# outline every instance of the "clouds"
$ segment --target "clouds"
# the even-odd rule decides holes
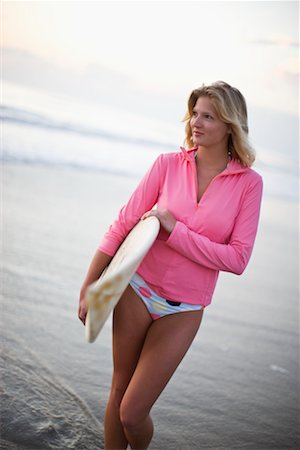
[[[274,72],[273,70],[274,75],[280,77],[280,78],[289,82],[298,82],[299,72],[299,59],[295,56],[287,59],[281,60],[276,62]],[[299,40],[295,39],[291,35],[283,34],[277,34],[262,38],[258,38],[251,41],[252,43],[257,44],[264,46],[272,46],[279,47],[287,49],[295,49],[295,50],[299,48]]]
[[[2,48],[3,67],[2,76],[5,81],[40,89],[52,93],[65,94],[73,98],[78,98],[132,112],[140,111],[142,114],[166,120],[180,121],[185,112],[186,99],[176,95],[170,95],[164,92],[154,92],[136,83],[134,79],[120,71],[98,64],[90,64],[81,69],[64,67],[49,61],[30,52],[18,49]]]
[[[264,37],[260,37],[250,40],[251,45],[256,44],[258,48],[257,51],[265,55],[268,61],[269,69],[265,71],[265,79],[266,83],[274,93],[273,95],[277,96],[278,100],[281,104],[289,104],[291,109],[298,112],[299,78],[299,60],[298,56],[299,48],[299,40],[291,35],[292,34],[269,34]]]
[[[275,76],[289,84],[292,84],[292,87],[296,87],[298,90],[299,76],[299,60],[297,56],[291,57],[277,61],[277,62],[273,71],[274,76]],[[273,35],[269,37],[264,39],[258,39],[256,42],[262,45],[268,45],[280,47],[284,49],[297,50],[299,47],[299,40],[294,39],[291,35]]]
[[[273,35],[263,38],[257,38],[250,41],[254,43],[262,45],[272,45],[286,47],[299,47],[299,40],[293,38],[292,36],[288,35],[280,34],[276,34],[278,35]]]
[[[118,86],[129,95],[125,102],[130,102],[129,97],[141,90],[151,93],[167,95],[171,98],[185,98],[192,89],[203,83],[209,83],[218,79],[222,79],[237,87],[253,102],[261,106],[287,109],[291,112],[298,110],[293,90],[297,81],[298,19],[298,5],[294,2],[226,2],[212,1],[186,2],[182,1],[154,2],[113,2],[6,2],[3,9],[5,26],[4,41],[6,47],[23,49],[44,61],[30,59],[33,70],[29,71],[24,60],[24,76],[29,84],[38,85],[47,80],[51,71],[48,88],[64,85],[67,90],[89,91],[92,97],[97,92],[103,98],[113,85]],[[22,79],[22,72],[18,72],[17,58],[22,62],[23,55],[15,53],[11,61],[16,69],[10,71],[11,78]],[[54,66],[61,66],[59,72]]]
[[[296,84],[298,89],[299,75],[300,75],[299,68],[299,62],[297,58],[293,58],[288,60],[280,65],[275,69],[275,73],[276,75],[289,83],[291,83]]]

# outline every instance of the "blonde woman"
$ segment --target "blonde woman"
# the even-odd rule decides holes
[[[129,444],[132,449],[147,449],[152,439],[153,425],[150,415],[151,408],[165,387],[190,346],[199,328],[205,307],[211,303],[219,272],[224,271],[241,274],[249,261],[257,231],[262,191],[262,180],[260,175],[250,168],[256,157],[248,142],[247,108],[244,98],[238,90],[224,82],[217,82],[209,86],[203,86],[193,91],[189,97],[186,118],[186,147],[179,152],[160,155],[142,179],[126,205],[122,208],[116,221],[110,226],[93,258],[81,290],[79,309],[79,317],[84,324],[86,314],[85,293],[88,286],[99,277],[132,227],[141,219],[153,215],[159,218],[161,228],[158,237],[114,310],[113,319],[113,373],[111,389],[105,417],[105,449],[126,449]]]

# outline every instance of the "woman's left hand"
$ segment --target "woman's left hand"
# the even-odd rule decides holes
[[[147,212],[142,216],[142,220],[148,217],[153,216],[157,217],[159,220],[162,226],[168,233],[172,232],[176,224],[176,220],[172,214],[166,209],[160,209],[162,210],[157,209],[159,210],[152,210]]]

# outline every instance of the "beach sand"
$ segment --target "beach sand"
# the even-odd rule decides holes
[[[3,169],[3,219],[1,329],[3,350],[1,359],[2,373],[1,403],[2,421],[1,449],[61,449],[94,450],[103,448],[103,425],[105,406],[109,392],[112,365],[111,354],[111,320],[107,323],[96,342],[92,344],[85,343],[84,328],[77,318],[78,297],[80,286],[90,261],[104,232],[134,188],[138,180],[96,172],[62,168],[19,165],[5,165]],[[243,275],[221,274],[212,304],[206,309],[200,330],[188,354],[153,409],[155,433],[150,449],[155,450],[241,449],[270,450],[298,449],[300,444],[297,428],[299,424],[298,345],[298,219],[296,204],[282,199],[264,198],[258,235],[251,262]]]

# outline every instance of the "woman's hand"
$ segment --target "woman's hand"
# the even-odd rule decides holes
[[[78,316],[85,326],[86,315],[87,313],[87,305],[85,300],[87,288],[95,281],[99,278],[103,271],[110,262],[112,257],[99,250],[97,250],[91,262],[86,276],[81,288],[78,312]]]
[[[172,232],[176,224],[176,220],[172,214],[166,209],[160,209],[162,210],[157,209],[159,210],[152,210],[145,213],[142,217],[142,219],[144,219],[151,216],[154,216],[158,218],[162,226],[168,233]]]
[[[87,306],[85,298],[87,288],[85,287],[84,286],[81,290],[80,295],[79,305],[78,312],[78,316],[79,318],[85,326],[85,322],[87,313]]]

